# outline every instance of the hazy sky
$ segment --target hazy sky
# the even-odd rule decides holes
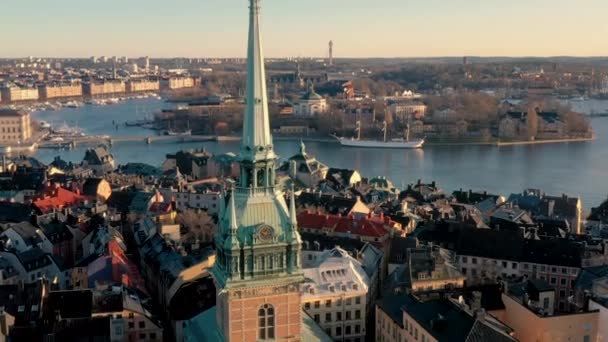
[[[563,55],[586,56],[608,56],[608,0],[294,0],[262,0],[264,45],[267,57],[302,56],[327,57],[327,43],[332,38],[336,57],[405,57],[428,56],[550,56]],[[159,57],[185,56],[192,57],[245,57],[248,0],[2,0],[0,6],[0,57],[37,56],[69,56],[86,57],[94,55],[140,56],[147,55]]]

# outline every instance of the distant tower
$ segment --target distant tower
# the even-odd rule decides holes
[[[468,60],[467,56],[464,56],[463,59],[463,65],[467,65],[468,64]]]
[[[333,41],[330,40],[329,43],[329,66],[333,66]]]

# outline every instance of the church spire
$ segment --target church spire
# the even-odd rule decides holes
[[[248,50],[247,73],[246,104],[244,118],[243,135],[241,156],[243,160],[254,161],[276,159],[272,147],[272,138],[270,129],[264,58],[262,47],[262,41],[260,29],[260,0],[250,0],[249,34],[248,41]]]

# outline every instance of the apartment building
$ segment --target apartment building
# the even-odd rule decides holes
[[[26,112],[10,109],[0,109],[0,143],[9,144],[14,144],[24,142],[31,138],[32,132],[30,118],[30,114]]]

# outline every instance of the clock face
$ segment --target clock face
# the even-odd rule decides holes
[[[259,231],[259,235],[262,240],[267,241],[271,240],[273,235],[273,229],[269,226],[262,226]]]

